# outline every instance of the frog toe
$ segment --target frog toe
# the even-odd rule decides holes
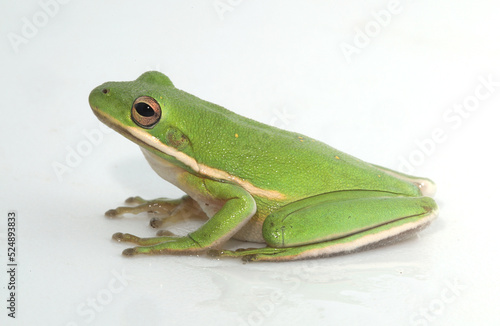
[[[162,237],[178,237],[177,235],[172,232],[168,230],[159,230],[156,234],[157,236]]]
[[[126,204],[131,205],[137,205],[146,203],[146,200],[139,196],[134,196],[127,198],[125,201]]]
[[[123,240],[123,235],[124,237],[123,233],[119,232],[115,233],[114,233],[112,237],[113,240],[120,242]]]
[[[158,228],[162,226],[168,218],[169,217],[154,217],[150,219],[150,226],[153,228]]]
[[[222,256],[224,252],[223,250],[213,249],[211,249],[206,252],[206,254],[207,256],[215,258],[218,258]]]
[[[138,254],[138,252],[134,249],[136,248],[128,248],[124,250],[123,249],[122,255],[128,257],[130,257]]]
[[[105,216],[109,218],[116,218],[119,214],[117,209],[111,209],[105,212]]]

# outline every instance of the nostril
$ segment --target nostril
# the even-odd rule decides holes
[[[102,93],[105,94],[106,94],[110,91],[106,88],[104,88],[103,90],[102,88]]]

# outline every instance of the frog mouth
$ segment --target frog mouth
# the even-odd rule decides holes
[[[200,167],[195,159],[180,151],[161,142],[161,140],[155,137],[138,127],[133,127],[123,126],[117,119],[101,110],[97,107],[91,105],[92,110],[99,120],[131,141],[148,150],[155,153],[161,153],[178,161],[190,168],[197,173],[200,172]]]
[[[149,149],[153,151],[158,150],[142,139],[145,137],[138,137],[130,130],[134,128],[123,127],[117,119],[106,113],[105,113],[96,107],[91,105],[92,110],[98,119],[100,121],[112,129],[125,137],[131,141],[137,144],[142,147]]]

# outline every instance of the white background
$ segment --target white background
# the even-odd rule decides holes
[[[490,325],[499,323],[499,261],[498,158],[500,85],[499,6],[497,1],[357,1],[197,1],[74,1],[52,0],[13,2],[2,0],[0,14],[1,83],[0,202],[0,261],[7,271],[6,215],[9,210],[18,211],[18,286],[17,319],[6,318],[7,272],[0,273],[0,324],[14,325],[227,325]],[[110,240],[117,230],[152,237],[146,216],[111,221],[102,215],[107,209],[119,206],[128,195],[180,197],[181,192],[154,175],[136,145],[100,126],[88,106],[87,97],[92,88],[108,80],[132,80],[151,68],[167,74],[178,88],[262,122],[306,134],[367,161],[434,179],[438,186],[436,199],[441,209],[440,217],[418,236],[399,244],[346,256],[286,263],[243,263],[239,260],[176,256],[125,258],[119,254],[128,246]],[[86,137],[89,133],[97,137],[92,145]],[[68,168],[56,173],[55,166]]]

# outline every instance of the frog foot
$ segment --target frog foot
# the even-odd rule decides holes
[[[215,258],[228,257],[237,258],[241,258],[243,262],[266,261],[276,261],[276,257],[279,257],[285,253],[290,248],[279,248],[266,247],[262,248],[253,248],[232,250],[218,249],[207,250],[207,255]]]
[[[123,242],[132,243],[141,246],[149,246],[165,242],[174,240],[180,238],[169,231],[165,231],[163,236],[152,237],[148,238],[141,238],[131,234],[118,232],[118,233],[113,234],[112,239],[119,242]]]
[[[199,247],[201,246],[189,236],[162,236],[146,238],[142,238],[126,233],[117,233],[113,235],[113,239],[122,242],[127,242],[139,245],[135,247],[126,249],[121,253],[125,256],[148,255],[171,254],[199,254],[205,252],[206,248]]]
[[[170,215],[173,210],[181,203],[182,199],[176,200],[171,200],[164,198],[160,198],[152,200],[146,200],[138,196],[130,197],[125,200],[125,203],[130,206],[123,206],[113,209],[108,210],[105,214],[106,217],[113,218],[120,217],[126,214],[132,214],[136,215],[144,212],[160,216]]]
[[[138,196],[127,198],[125,202],[128,206],[124,206],[109,210],[105,214],[106,217],[111,218],[121,217],[126,214],[132,214],[136,215],[142,213],[147,213],[155,216],[150,219],[150,226],[154,228],[159,228],[167,221],[179,221],[198,216],[206,217],[196,201],[194,201],[191,197],[187,196],[174,200],[164,198],[160,198],[152,200],[146,200]]]

